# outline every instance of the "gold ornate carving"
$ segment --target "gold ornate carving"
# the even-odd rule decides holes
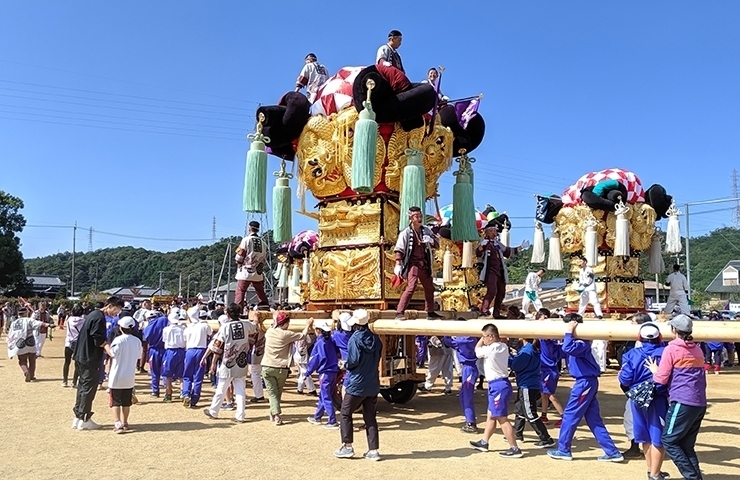
[[[384,205],[384,216],[383,235],[386,242],[393,245],[397,241],[400,210],[400,206],[396,203],[388,200]]]
[[[337,143],[333,141],[335,124],[329,118],[322,116],[313,116],[309,120],[300,137],[297,148],[297,153],[299,160],[299,175],[306,186],[315,196],[320,198],[341,193],[348,187],[343,172],[343,167],[337,151]]]
[[[610,282],[608,285],[608,306],[611,308],[644,308],[644,286],[640,283],[628,283]]]
[[[321,247],[327,247],[373,243],[380,242],[380,224],[381,202],[370,202],[354,205],[347,201],[338,201],[321,208],[319,212],[319,243]]]
[[[612,256],[607,258],[606,265],[606,275],[610,277],[621,277],[630,278],[639,276],[639,259],[631,257],[616,257]]]
[[[331,251],[319,250],[310,255],[312,274],[310,292],[311,300],[317,301],[330,300],[381,299],[380,276],[380,247],[368,247],[363,249]]]
[[[649,249],[652,242],[652,237],[655,230],[655,223],[657,215],[654,209],[649,205],[645,203],[638,203],[633,205],[634,214],[631,220],[630,241],[631,248],[637,250],[644,251]]]
[[[298,140],[297,153],[300,179],[317,199],[339,194],[344,191],[350,183],[354,134],[354,127],[359,115],[354,108],[347,108],[328,117],[320,116],[311,117]],[[400,191],[402,171],[406,164],[405,150],[411,147],[420,149],[424,154],[423,162],[426,172],[427,197],[431,198],[436,193],[439,177],[450,168],[452,160],[452,148],[453,136],[451,130],[443,126],[437,121],[432,133],[425,137],[426,125],[408,132],[403,131],[399,123],[394,124],[394,129],[387,146],[382,137],[378,134],[375,167],[374,187],[380,183],[385,172],[385,184],[393,191]],[[384,167],[386,155],[388,159],[388,165]]]
[[[436,194],[438,181],[441,175],[452,166],[452,151],[453,136],[451,130],[442,126],[438,120],[431,135],[424,137],[426,126],[407,132],[402,129],[400,124],[396,124],[388,144],[388,163],[386,167],[386,174],[385,183],[388,188],[394,191],[400,191],[401,187],[403,170],[407,163],[406,148],[417,148],[425,154],[422,162],[425,169],[426,183],[426,195],[428,199]]]
[[[566,299],[569,308],[573,309],[577,309],[580,301],[581,293],[574,290],[578,283],[570,283],[565,287]],[[606,307],[606,291],[607,293],[606,283],[602,282],[596,282],[596,289],[599,302],[602,307]]]

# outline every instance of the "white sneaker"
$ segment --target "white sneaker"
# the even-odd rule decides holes
[[[78,424],[78,430],[93,430],[100,429],[101,427],[102,426],[96,423],[91,419],[86,420],[88,421],[80,421]]]
[[[81,420],[75,417],[73,420],[72,425],[72,429],[78,429],[79,424],[81,421]]]

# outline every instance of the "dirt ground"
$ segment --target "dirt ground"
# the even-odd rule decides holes
[[[180,403],[165,404],[148,396],[148,376],[137,376],[137,389],[142,403],[132,408],[130,422],[133,432],[121,435],[114,434],[105,390],[97,393],[94,419],[105,427],[97,431],[76,431],[71,429],[75,389],[60,387],[64,345],[60,335],[44,347],[44,358],[38,359],[37,382],[25,383],[15,359],[0,358],[0,442],[2,452],[0,479],[163,478],[203,475],[214,478],[310,479],[314,478],[403,479],[417,478],[526,477],[549,479],[596,478],[616,479],[645,478],[646,467],[642,459],[617,464],[597,462],[596,457],[602,453],[585,426],[579,427],[574,444],[574,462],[555,461],[529,443],[521,445],[526,455],[521,459],[503,459],[494,453],[479,453],[468,446],[468,441],[480,437],[460,432],[461,414],[457,396],[443,396],[439,386],[434,393],[419,394],[407,405],[392,405],[379,398],[378,410],[382,462],[370,462],[360,458],[366,447],[364,432],[355,433],[355,449],[359,458],[340,461],[331,454],[340,444],[340,433],[311,425],[304,419],[314,411],[315,399],[295,393],[295,377],[290,378],[284,399],[285,425],[278,427],[267,422],[267,404],[247,404],[247,424],[235,424],[228,420],[234,413],[222,411],[220,421],[208,420],[200,410],[185,409]],[[740,479],[740,420],[731,413],[740,407],[739,368],[708,378],[710,406],[696,447],[707,479]],[[611,370],[602,378],[599,398],[605,422],[620,450],[628,447],[622,424],[625,397],[618,388],[615,371]],[[476,404],[480,425],[484,424],[485,396],[479,391]],[[565,402],[571,381],[564,379],[558,397]],[[674,478],[681,478],[672,463],[667,460],[663,468]],[[494,448],[506,448],[499,432],[491,439]],[[213,390],[208,384],[200,404],[209,403]],[[530,441],[536,438],[528,427],[524,436]],[[501,469],[512,469],[502,476]]]

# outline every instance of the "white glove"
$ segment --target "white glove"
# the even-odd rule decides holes
[[[402,266],[398,264],[396,264],[394,268],[394,274],[397,276],[401,276],[402,272]]]
[[[428,244],[432,244],[433,242],[433,241],[432,237],[428,235],[424,235],[422,239],[422,242]]]
[[[484,239],[480,241],[479,246],[486,246],[489,242],[489,240],[488,239]]]
[[[525,250],[529,248],[531,244],[530,243],[528,240],[523,240],[519,248],[521,250]]]

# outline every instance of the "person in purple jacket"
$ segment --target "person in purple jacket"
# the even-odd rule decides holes
[[[340,426],[337,422],[332,396],[333,389],[335,385],[337,376],[339,370],[337,357],[338,349],[332,338],[331,326],[328,321],[323,320],[315,322],[314,326],[317,339],[308,361],[306,375],[310,376],[316,371],[319,375],[319,397],[316,411],[313,416],[308,417],[308,422],[315,425],[321,425],[321,419],[325,413],[329,416],[324,429],[338,430]]]
[[[475,384],[479,374],[477,366],[477,357],[475,353],[475,347],[478,341],[478,337],[444,337],[443,340],[444,345],[455,350],[462,369],[461,375],[462,379],[459,398],[465,419],[465,424],[460,430],[465,433],[478,433],[474,403]],[[462,317],[457,320],[466,321]]]
[[[550,402],[562,418],[563,412],[563,407],[555,395],[559,380],[560,374],[560,364],[563,358],[562,343],[560,340],[547,339],[539,339],[541,388],[542,412],[540,419],[546,426],[549,422],[547,415]],[[551,314],[549,310],[545,308],[540,308],[537,313],[536,319],[542,321],[549,321]],[[555,422],[554,427],[559,428],[562,424],[562,419]]]
[[[154,310],[148,312],[147,315],[149,322],[143,333],[143,339],[147,342],[149,351],[148,358],[150,366],[151,382],[151,396],[159,398],[160,380],[165,350],[163,335],[164,328],[168,326],[169,322],[168,317],[158,311]]]
[[[659,364],[652,359],[646,360],[646,366],[652,372],[655,383],[668,386],[669,406],[666,415],[666,424],[662,433],[661,440],[666,452],[686,480],[702,480],[702,476],[698,459],[695,449],[696,440],[707,408],[706,389],[706,378],[703,368],[703,357],[700,347],[692,340],[693,322],[688,316],[680,314],[669,321],[674,338],[665,348]]]
[[[606,454],[596,458],[600,461],[621,462],[624,458],[615,445],[608,432],[601,417],[597,396],[600,372],[600,368],[591,352],[591,341],[577,339],[577,324],[584,322],[580,314],[570,313],[563,318],[568,325],[568,330],[565,336],[562,348],[568,359],[568,370],[575,379],[568,402],[564,410],[563,421],[560,431],[557,450],[548,450],[547,455],[554,459],[572,460],[571,447],[573,437],[579,422],[585,418],[587,425]]]
[[[631,412],[634,438],[633,442],[642,446],[648,469],[648,480],[663,480],[666,475],[661,470],[665,452],[662,445],[661,436],[668,406],[667,389],[660,384],[654,391],[654,396],[648,407],[641,407],[633,401],[627,402]],[[653,376],[651,371],[647,368],[646,362],[649,358],[656,362],[660,361],[664,348],[660,331],[656,324],[649,322],[641,325],[638,336],[640,340],[635,347],[625,352],[622,358],[622,364],[618,377],[621,388],[626,392],[648,380],[652,381]]]

